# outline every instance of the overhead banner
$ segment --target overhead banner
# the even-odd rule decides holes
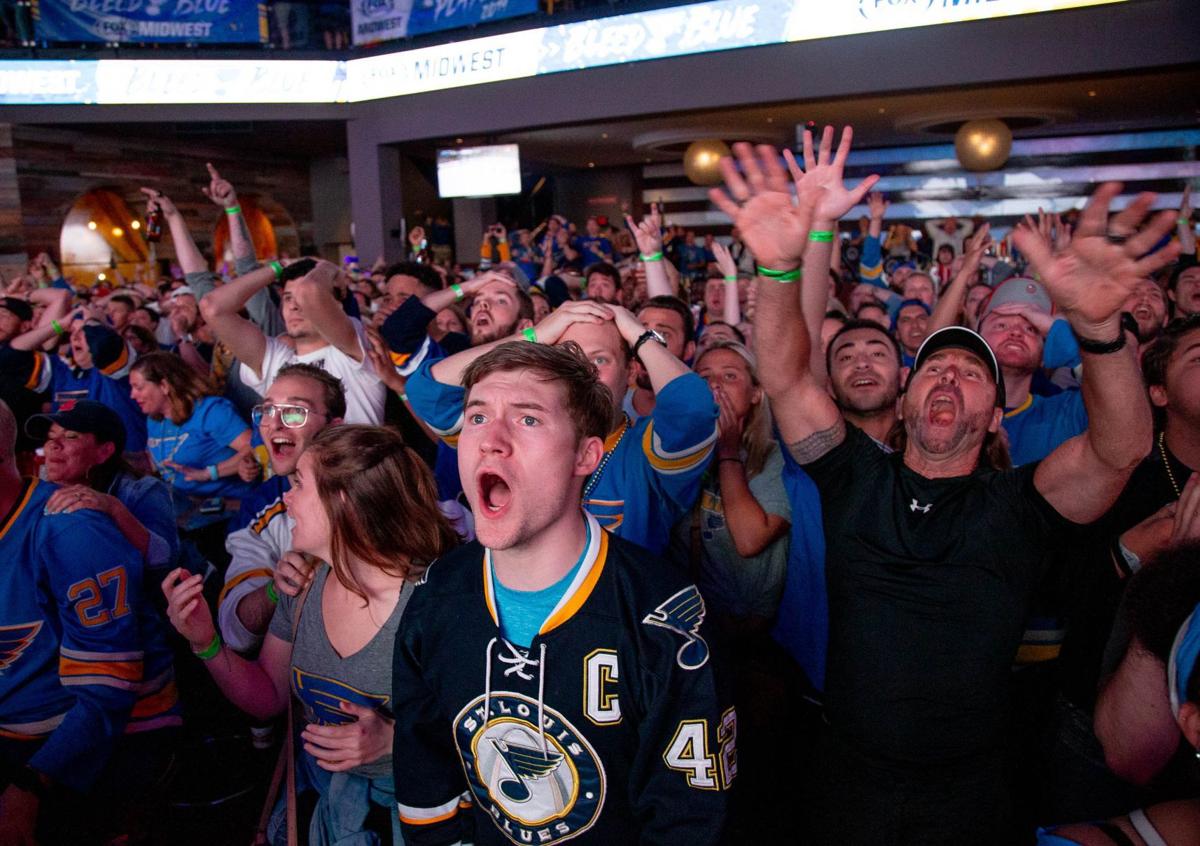
[[[351,60],[223,59],[0,60],[0,105],[47,104],[325,103],[368,101],[611,65],[795,41],[979,20],[1125,2],[1119,0],[873,0],[832,4],[825,0],[716,0],[709,2],[486,36]],[[212,12],[235,0],[55,0],[61,4],[109,8],[193,8],[201,3]],[[380,32],[388,31],[388,22],[399,15],[406,29],[418,15],[407,0],[354,0],[355,15],[368,8],[379,13]],[[474,0],[459,0],[465,10]],[[438,21],[454,19],[443,14]]]
[[[538,11],[538,0],[351,0],[353,42],[357,45],[366,44],[437,31],[463,28],[491,21],[531,14]]]
[[[36,37],[51,42],[152,43],[257,43],[265,40],[265,17],[262,5],[255,0],[36,0],[34,9]]]

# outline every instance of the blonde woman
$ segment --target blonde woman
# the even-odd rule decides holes
[[[695,371],[708,382],[719,410],[717,452],[705,484],[697,512],[679,526],[686,544],[701,590],[721,625],[733,634],[762,633],[769,628],[781,595],[786,571],[790,509],[782,481],[783,459],[772,433],[771,418],[764,393],[759,386],[754,357],[743,345],[732,341],[717,341],[710,345],[696,362]]]

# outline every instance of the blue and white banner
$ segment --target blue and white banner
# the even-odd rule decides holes
[[[797,41],[1120,3],[1130,0],[989,0],[985,3],[962,0],[863,0],[832,3],[827,0],[715,0],[683,6],[493,35],[348,60],[215,59],[195,60],[116,59],[66,61],[0,60],[0,105],[60,103],[137,104],[235,103],[340,103],[390,98],[595,67]],[[364,8],[379,13],[380,32],[388,32],[389,20],[402,18],[405,29],[418,12],[411,5],[425,0],[353,0],[356,15]],[[171,8],[193,8],[199,3],[214,9],[236,0],[55,0],[106,8],[172,4]],[[456,0],[467,6],[477,0]]]
[[[409,34],[414,35],[429,32],[466,27],[491,21],[531,14],[538,12],[538,0],[414,0],[409,26]]]
[[[37,0],[34,11],[36,35],[39,40],[55,42],[86,42],[123,43],[128,42],[245,43],[265,41],[263,8],[257,0]]]
[[[353,43],[366,44],[437,31],[469,27],[481,23],[535,13],[538,9],[538,0],[351,0]]]

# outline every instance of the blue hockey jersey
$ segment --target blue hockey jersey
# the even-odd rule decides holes
[[[143,595],[142,556],[127,542],[109,518],[93,510],[46,515],[43,508],[57,486],[28,478],[10,513],[0,518],[0,742],[28,742],[28,764],[57,782],[77,790],[86,790],[102,770],[122,734],[181,723],[171,656],[158,615]]]

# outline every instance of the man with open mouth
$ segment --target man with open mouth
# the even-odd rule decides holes
[[[784,444],[819,489],[824,520],[829,618],[823,728],[806,802],[817,843],[1011,843],[1005,824],[1012,818],[1005,755],[1011,669],[1033,595],[1044,574],[1048,542],[1068,525],[1092,522],[1107,511],[1151,446],[1152,420],[1133,345],[1120,317],[1123,304],[1139,281],[1173,260],[1177,245],[1148,253],[1173,224],[1171,211],[1147,219],[1155,195],[1142,194],[1109,220],[1109,207],[1122,186],[1101,185],[1083,212],[1071,244],[1059,253],[1035,231],[1018,227],[1014,239],[1077,336],[1083,357],[1083,397],[1091,426],[1040,460],[1005,472],[992,466],[986,445],[1002,424],[1005,384],[996,356],[979,335],[960,326],[930,334],[918,352],[902,403],[903,443],[889,456],[844,416],[807,367],[813,342],[801,314],[799,272],[820,198],[799,175],[798,204],[775,149],[735,145],[737,163],[721,161],[728,194],[715,188],[709,196],[733,219],[760,266],[754,340],[759,357],[776,363],[760,374]],[[844,163],[852,137],[847,127],[837,157]]]
[[[658,554],[667,547],[670,530],[697,499],[701,477],[710,460],[716,437],[717,408],[705,382],[669,351],[663,339],[622,306],[583,301],[564,304],[538,324],[504,340],[526,343],[556,344],[575,341],[598,370],[599,377],[613,399],[601,463],[589,477],[583,491],[584,507],[607,529]],[[407,395],[413,411],[452,446],[464,424],[462,377],[471,363],[504,341],[468,348],[441,361],[424,363],[407,381]],[[628,387],[631,361],[639,361],[650,378],[657,399],[653,413],[632,423],[621,406]],[[462,476],[463,488],[469,490],[472,480]]]
[[[605,458],[604,438],[612,423],[612,396],[581,344],[546,345],[508,341],[475,358],[462,373],[464,408],[458,451],[459,470],[476,520],[477,540],[431,564],[401,620],[393,656],[396,793],[406,843],[452,844],[471,836],[475,844],[579,842],[601,844],[616,842],[714,844],[722,837],[728,789],[736,774],[736,713],[720,693],[709,650],[704,600],[684,574],[607,531],[582,506],[583,487]]]
[[[233,649],[246,652],[259,646],[272,618],[278,598],[272,591],[274,568],[291,551],[293,520],[287,513],[283,495],[291,488],[289,478],[304,450],[323,429],[342,423],[347,408],[342,383],[334,376],[311,364],[290,364],[281,369],[252,415],[264,444],[273,475],[243,501],[224,544],[231,557],[218,607],[218,622],[223,640]],[[259,471],[257,459],[251,459],[245,475],[256,477]]]

